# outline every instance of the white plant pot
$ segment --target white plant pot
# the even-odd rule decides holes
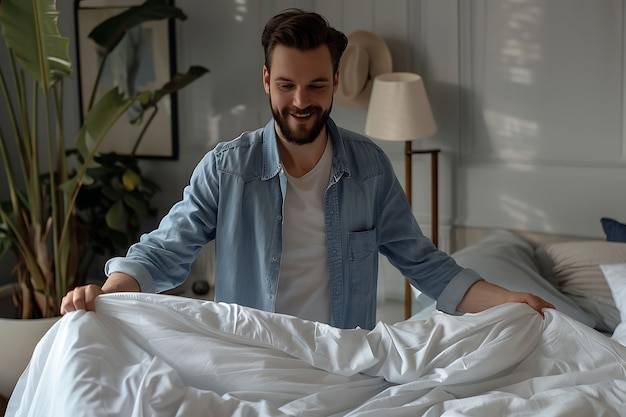
[[[31,357],[35,347],[41,338],[61,317],[52,317],[54,318],[36,319],[12,319],[0,318],[0,395],[9,398],[20,376],[25,369]]]

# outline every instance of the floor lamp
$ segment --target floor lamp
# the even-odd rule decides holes
[[[412,157],[416,154],[430,154],[431,158],[431,240],[438,247],[438,155],[441,149],[412,149],[412,141],[432,136],[437,130],[422,78],[418,74],[398,72],[379,75],[374,79],[366,121],[365,133],[375,139],[405,142],[405,191],[410,205],[412,205]],[[411,287],[407,279],[405,283],[405,318],[410,318],[412,307],[412,298]]]

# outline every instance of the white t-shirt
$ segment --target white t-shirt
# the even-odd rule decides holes
[[[332,142],[328,140],[324,153],[316,166],[302,177],[296,178],[287,174],[287,188],[284,205],[283,236],[283,249],[275,310],[279,313],[290,314],[304,319],[328,323],[330,319],[329,285],[329,275],[327,263],[327,252],[324,213],[324,194],[329,184],[332,164]]]

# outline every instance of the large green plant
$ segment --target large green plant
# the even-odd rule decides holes
[[[0,111],[8,116],[12,131],[10,135],[0,126],[0,151],[8,188],[8,198],[0,207],[0,256],[12,251],[16,258],[17,289],[14,296],[21,318],[57,316],[61,297],[79,282],[79,272],[86,237],[77,225],[76,202],[82,186],[93,182],[87,171],[97,165],[98,149],[110,129],[135,102],[140,103],[143,111],[153,115],[161,98],[184,87],[208,71],[201,67],[191,67],[186,74],[179,74],[157,91],[142,91],[128,98],[115,87],[92,104],[74,140],[74,144],[80,154],[78,166],[71,166],[66,147],[66,133],[63,127],[63,80],[71,76],[72,68],[69,52],[69,39],[60,35],[57,22],[59,15],[55,0],[0,0],[0,19],[10,79],[0,67],[0,84],[4,97]],[[111,52],[129,29],[146,21],[175,18],[183,20],[187,17],[168,0],[148,0],[140,6],[133,7],[99,25],[89,36],[107,52]],[[8,146],[13,139],[13,147]]]

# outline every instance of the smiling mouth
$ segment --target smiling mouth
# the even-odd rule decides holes
[[[292,116],[296,118],[300,118],[302,119],[310,117],[313,113],[312,112],[308,112],[306,113],[291,113]]]

